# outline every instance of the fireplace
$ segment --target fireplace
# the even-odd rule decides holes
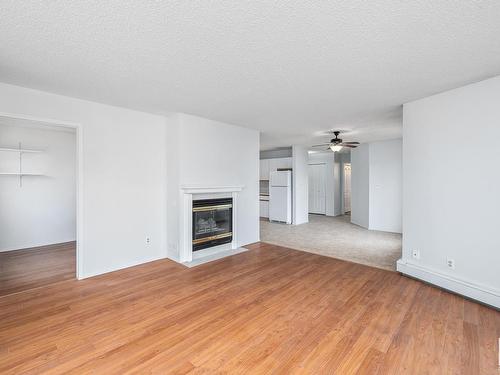
[[[233,202],[232,198],[219,198],[215,199],[207,199],[193,200],[192,209],[192,250],[196,251],[207,248],[232,242],[233,236],[232,231],[233,227],[232,218]]]

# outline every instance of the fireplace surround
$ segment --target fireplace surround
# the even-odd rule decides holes
[[[187,264],[197,259],[212,256],[219,253],[222,254],[230,250],[234,250],[239,249],[238,238],[238,223],[237,219],[238,215],[238,198],[239,194],[245,187],[241,185],[219,186],[209,186],[185,185],[180,188],[181,198],[181,204],[179,208],[180,220],[179,232],[180,236],[179,245],[179,262]],[[201,249],[194,249],[193,244],[193,202],[204,200],[212,200],[215,199],[232,199],[231,216],[231,241],[224,243]]]

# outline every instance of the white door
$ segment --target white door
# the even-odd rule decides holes
[[[344,213],[347,213],[351,211],[351,164],[347,162],[344,166]]]
[[[309,213],[320,214],[326,214],[326,164],[309,164]]]

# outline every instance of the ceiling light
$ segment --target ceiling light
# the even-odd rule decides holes
[[[340,145],[333,145],[333,144],[329,146],[331,150],[331,151],[336,152],[340,151],[342,148],[342,146]]]

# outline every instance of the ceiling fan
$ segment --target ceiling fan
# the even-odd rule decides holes
[[[338,152],[339,151],[344,147],[353,148],[355,148],[361,143],[357,142],[343,142],[343,140],[339,138],[338,137],[340,133],[340,131],[333,131],[335,138],[331,139],[329,143],[327,143],[316,145],[311,146],[314,147],[321,147],[328,146],[327,150],[329,149],[334,152]]]

